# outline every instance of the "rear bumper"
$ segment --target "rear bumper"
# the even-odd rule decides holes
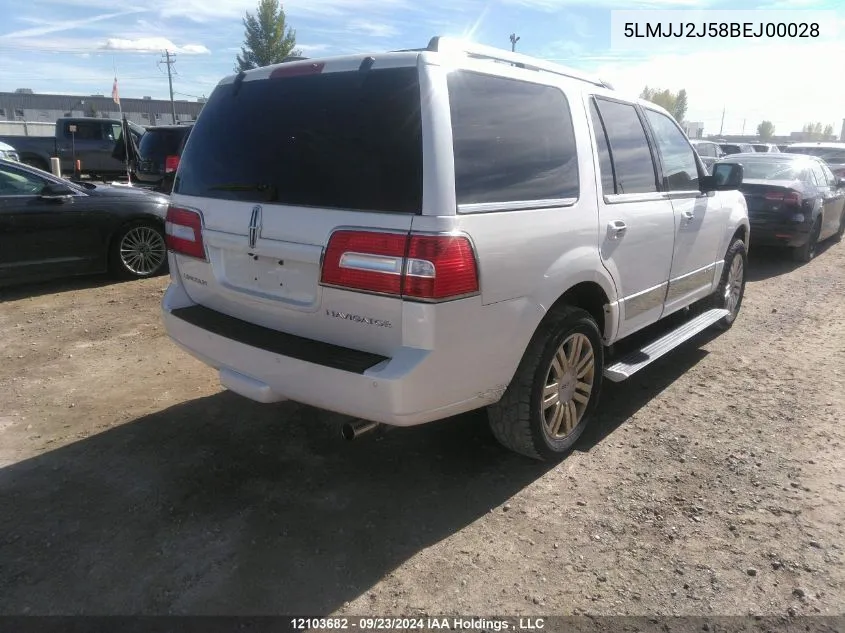
[[[763,246],[800,247],[808,242],[812,224],[807,222],[799,223],[792,222],[762,223],[756,223],[752,221],[750,225],[751,229],[751,244]]]
[[[476,366],[473,374],[455,363],[454,346],[438,351],[401,347],[389,358],[300,338],[273,331],[194,305],[179,282],[170,285],[162,301],[163,319],[168,335],[185,351],[218,370],[221,383],[232,391],[259,402],[290,400],[350,416],[397,426],[412,426],[452,416],[489,405],[500,399],[515,368],[504,365],[484,371]]]

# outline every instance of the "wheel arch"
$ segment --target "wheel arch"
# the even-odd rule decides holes
[[[547,318],[549,314],[558,312],[566,306],[574,307],[582,309],[589,313],[595,321],[604,339],[608,340],[610,334],[615,333],[616,324],[613,318],[615,312],[611,306],[611,301],[605,289],[597,281],[582,281],[575,284],[562,293],[549,307],[543,321]]]

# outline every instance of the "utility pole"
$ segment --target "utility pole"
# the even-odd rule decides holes
[[[176,117],[174,97],[172,81],[172,75],[171,68],[175,63],[175,54],[171,54],[168,50],[165,50],[164,57],[160,62],[167,64],[167,70],[169,85],[172,119],[173,124],[176,124]]]
[[[724,123],[725,113],[725,107],[723,107],[723,111],[721,120],[720,131],[719,136],[721,137],[723,134]]]
[[[512,48],[512,52],[515,52],[516,46],[516,44],[521,38],[514,33],[513,32],[510,36],[510,40]]]
[[[746,119],[743,119],[742,133],[743,137],[745,133]]]

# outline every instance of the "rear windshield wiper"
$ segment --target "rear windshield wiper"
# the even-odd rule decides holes
[[[279,198],[276,185],[270,185],[262,183],[222,183],[210,186],[208,190],[242,192],[257,192],[265,194],[267,201],[275,201]]]

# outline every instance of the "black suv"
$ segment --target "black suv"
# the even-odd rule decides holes
[[[170,194],[175,174],[183,148],[193,126],[194,125],[176,125],[149,127],[141,139],[139,147],[139,156],[136,171],[136,179],[142,183],[154,185],[155,189]]]

